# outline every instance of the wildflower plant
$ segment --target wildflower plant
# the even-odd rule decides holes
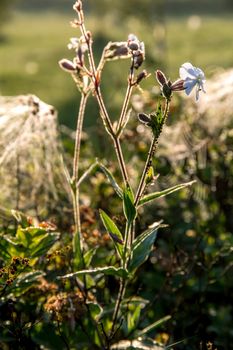
[[[68,217],[67,221],[75,223],[70,232],[59,233],[56,225],[27,216],[17,210],[11,211],[15,219],[13,227],[9,225],[6,233],[0,234],[0,312],[8,304],[10,312],[0,320],[0,331],[6,339],[12,339],[12,348],[38,348],[37,345],[50,349],[132,349],[165,349],[148,336],[155,328],[169,320],[172,316],[168,315],[151,323],[145,321],[149,301],[141,297],[139,292],[135,292],[133,286],[138,277],[139,268],[147,261],[153,249],[158,230],[164,226],[163,221],[156,221],[156,216],[146,229],[141,230],[143,207],[160,198],[192,185],[194,181],[178,184],[160,191],[153,191],[153,185],[158,177],[153,163],[161,134],[170,115],[169,108],[175,93],[184,91],[188,96],[195,87],[197,100],[200,90],[204,92],[205,77],[201,69],[193,67],[190,62],[183,64],[180,69],[180,78],[172,82],[162,71],[157,69],[152,77],[161,90],[156,109],[149,112],[142,110],[138,113],[137,122],[150,130],[150,145],[137,178],[131,179],[129,167],[126,163],[123,144],[131,116],[130,102],[133,93],[150,75],[143,67],[146,56],[145,45],[136,35],[130,33],[124,41],[110,42],[104,47],[100,60],[97,64],[93,52],[93,35],[86,27],[82,0],[77,0],[73,7],[77,17],[71,22],[72,27],[80,32],[80,36],[71,38],[67,48],[74,53],[73,60],[64,58],[59,61],[60,67],[71,76],[81,96],[75,138],[74,152],[71,170],[62,162],[61,182],[66,179],[65,187],[69,192],[72,203],[73,220]],[[81,161],[83,123],[88,99],[92,96],[96,99],[99,109],[99,115],[103,125],[106,137],[110,140],[117,160],[116,174],[104,160],[97,160],[84,170]],[[106,106],[101,87],[103,70],[109,61],[116,61],[122,59],[128,60],[128,75],[125,73],[126,87],[124,99],[117,119],[113,120]],[[82,203],[81,185],[97,171],[102,173],[107,179],[107,186],[111,187],[122,214],[118,221],[112,207],[100,204],[97,221],[90,204]],[[26,314],[23,309],[29,306]],[[9,219],[9,212],[4,212]],[[2,260],[7,261],[2,267]],[[2,339],[0,334],[0,347]]]
[[[78,17],[71,22],[72,27],[80,30],[81,34],[80,38],[71,38],[68,48],[75,51],[73,60],[63,59],[59,62],[60,67],[71,75],[81,95],[81,99],[77,121],[75,148],[72,175],[66,170],[67,179],[70,185],[73,201],[74,220],[75,224],[73,239],[73,257],[72,272],[59,277],[59,279],[75,281],[83,294],[87,309],[86,317],[90,319],[86,324],[86,331],[96,348],[109,349],[120,345],[120,341],[123,337],[132,339],[137,338],[140,334],[144,335],[155,328],[156,323],[139,332],[136,327],[140,322],[140,310],[142,305],[133,308],[134,314],[127,313],[125,306],[130,304],[134,296],[127,296],[127,289],[136,276],[138,268],[147,260],[153,247],[158,229],[162,226],[162,222],[153,222],[145,232],[136,232],[136,224],[139,209],[152,201],[193,184],[194,181],[177,185],[159,192],[150,192],[150,185],[156,178],[152,163],[158,144],[159,138],[169,116],[169,108],[174,92],[185,90],[188,95],[196,85],[196,99],[199,95],[199,90],[204,91],[204,73],[198,68],[193,67],[190,63],[186,63],[180,67],[180,79],[172,83],[160,69],[155,72],[155,77],[161,88],[161,97],[158,102],[157,109],[148,114],[140,112],[137,119],[151,130],[151,144],[136,188],[132,188],[122,149],[122,137],[130,117],[129,106],[132,93],[149,75],[146,70],[140,70],[145,60],[145,45],[133,34],[129,34],[128,39],[120,42],[109,42],[103,50],[100,62],[96,64],[93,52],[93,35],[86,28],[82,0],[77,0],[73,7]],[[113,219],[114,213],[107,213],[100,208],[99,213],[101,220],[115,247],[114,265],[100,266],[91,265],[97,249],[90,250],[83,236],[80,214],[80,184],[97,168],[101,169],[110,183],[122,204],[122,210],[125,220],[122,228]],[[87,101],[90,95],[94,96],[98,103],[100,114],[106,133],[111,139],[118,163],[122,178],[121,184],[117,182],[110,170],[97,160],[85,173],[80,174],[80,160],[81,138],[83,123]],[[113,122],[106,107],[101,88],[102,71],[109,60],[129,59],[129,69],[125,96],[117,121]],[[112,310],[109,310],[109,305],[98,305],[98,294],[95,287],[94,303],[89,300],[89,291],[91,287],[91,281],[97,284],[99,276],[114,276],[119,282],[119,289],[115,300],[111,297]],[[90,308],[91,304],[96,306],[94,314]],[[138,342],[143,345],[144,340],[140,339]]]

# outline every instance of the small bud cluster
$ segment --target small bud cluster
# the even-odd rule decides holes
[[[70,43],[68,45],[68,49],[73,49],[75,52],[75,56],[73,60],[74,61],[69,60],[65,58],[60,60],[59,62],[59,66],[65,71],[71,74],[76,83],[78,88],[83,91],[88,88],[89,78],[88,72],[85,68],[85,54],[88,50],[88,46],[86,40],[82,35],[80,38],[72,38],[70,39]],[[91,35],[88,31],[88,40],[91,40]]]
[[[133,67],[137,69],[140,67],[145,59],[145,47],[144,42],[140,42],[138,38],[133,34],[129,34],[127,44],[130,51],[131,51],[133,63]]]

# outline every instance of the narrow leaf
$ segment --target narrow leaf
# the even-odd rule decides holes
[[[98,320],[101,315],[103,311],[102,307],[98,304],[93,302],[87,302],[87,305],[92,317],[94,318],[92,319]]]
[[[122,248],[123,239],[122,235],[120,231],[116,225],[112,220],[104,211],[100,209],[100,216],[105,227],[113,241],[117,251],[121,259],[123,256],[123,246]]]
[[[88,267],[90,266],[92,259],[96,252],[97,248],[91,248],[93,249],[89,249],[84,255],[84,259],[85,267],[89,268]]]
[[[133,193],[131,189],[127,187],[124,191],[123,196],[123,210],[126,218],[128,222],[132,222],[136,217],[137,214],[136,209],[134,203],[134,198]]]
[[[153,323],[142,330],[141,329],[138,333],[137,331],[137,336],[142,336],[151,331],[155,328],[159,326],[167,321],[171,319],[171,315],[168,315],[164,317]]]
[[[95,163],[91,164],[88,168],[82,175],[79,180],[77,184],[77,186],[78,188],[81,184],[92,172],[93,171],[97,168],[99,164],[97,160]]]
[[[196,182],[195,180],[189,182],[177,185],[174,186],[159,192],[154,192],[144,196],[141,199],[139,202],[139,206],[141,206],[150,202],[158,198],[160,198],[177,191],[190,186]]]
[[[125,278],[127,278],[129,274],[127,270],[122,268],[117,268],[113,266],[108,266],[110,267],[101,267],[93,269],[77,271],[78,272],[71,273],[63,276],[59,276],[56,278],[60,279],[71,278],[77,276],[88,274],[93,275],[97,275],[99,274],[110,275]]]
[[[123,192],[119,185],[117,183],[113,175],[110,170],[107,169],[102,163],[98,163],[98,164],[100,168],[103,172],[107,178],[117,194],[122,200],[123,197]]]
[[[134,271],[147,260],[151,251],[152,250],[155,239],[156,239],[157,231],[160,225],[160,223],[158,223],[158,225],[150,229],[149,229],[136,238],[132,246],[132,258],[130,262],[129,269],[130,273]]]

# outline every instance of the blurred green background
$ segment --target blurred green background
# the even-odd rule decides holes
[[[128,34],[134,32],[146,45],[146,62],[144,67],[152,72],[157,68],[164,68],[173,80],[177,78],[179,66],[184,62],[189,61],[203,68],[208,77],[218,69],[231,67],[233,60],[232,27],[233,23],[233,10],[232,1],[228,0],[130,0],[126,1],[112,0],[90,0],[84,2],[88,19],[88,28],[93,32],[96,57],[98,57],[106,43],[111,40],[125,41]],[[1,0],[0,55],[0,94],[5,95],[13,95],[33,93],[46,102],[55,106],[59,112],[59,119],[62,123],[74,128],[79,97],[72,80],[58,66],[57,62],[63,57],[72,58],[72,53],[66,48],[70,37],[79,36],[79,32],[69,26],[69,22],[74,16],[72,8],[73,0],[17,0],[12,2]],[[108,105],[114,118],[118,110],[124,91],[129,62],[114,62],[108,64],[104,77],[103,86],[104,92],[108,86]],[[96,115],[96,109],[91,101],[88,110],[87,126],[93,125]],[[146,83],[150,88],[153,84],[153,75]]]

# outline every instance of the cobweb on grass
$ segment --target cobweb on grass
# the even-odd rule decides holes
[[[26,96],[10,97],[0,97],[0,180],[1,184],[0,199],[0,206],[6,208],[20,210],[30,215],[35,215],[41,218],[45,218],[58,209],[62,199],[67,200],[68,196],[68,192],[61,159],[61,147],[57,130],[57,116],[53,107],[43,102],[38,97],[31,95]]]

